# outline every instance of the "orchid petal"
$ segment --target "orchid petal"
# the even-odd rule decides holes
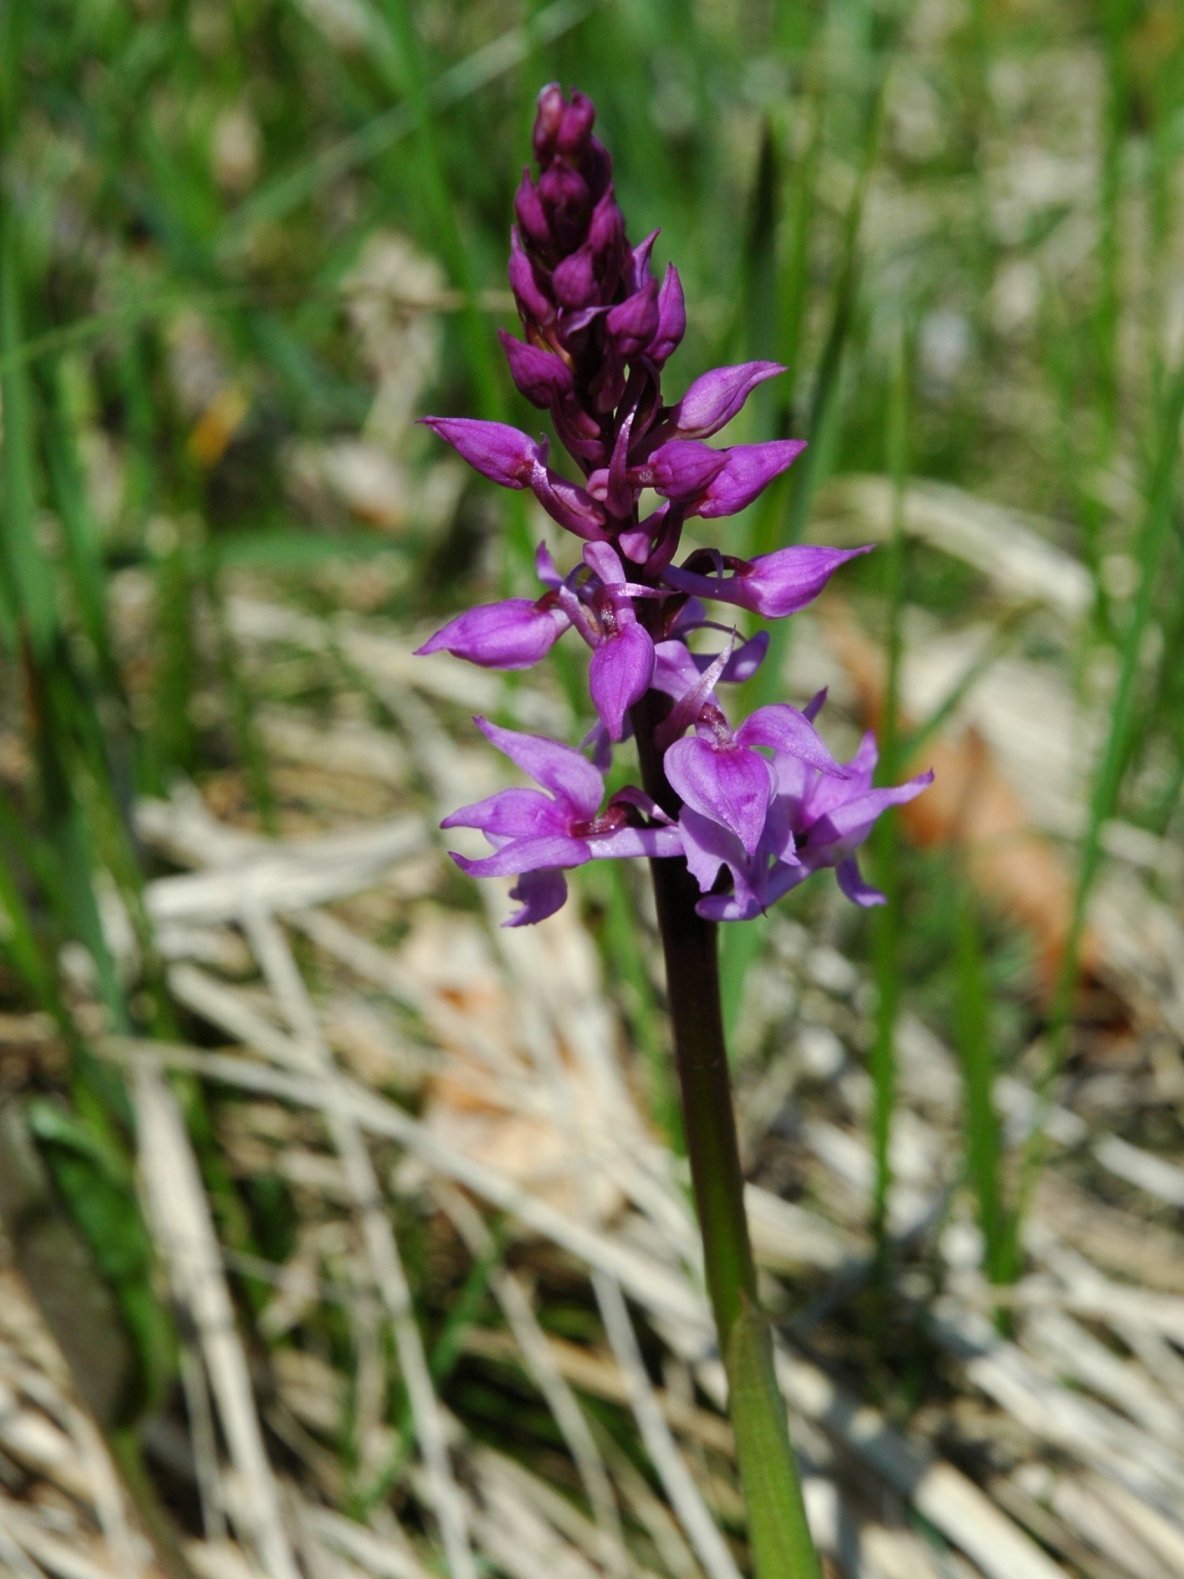
[[[585,490],[552,472],[542,462],[536,462],[529,478],[531,488],[539,502],[551,517],[574,534],[586,540],[603,540],[607,535],[604,528],[605,510]]]
[[[758,557],[731,574],[706,575],[671,565],[664,574],[665,583],[677,590],[727,602],[750,610],[767,618],[782,618],[803,608],[819,594],[836,568],[848,560],[870,551],[870,547],[842,550],[810,545],[798,545]]]
[[[644,461],[629,470],[629,480],[636,487],[652,487],[663,497],[681,501],[701,499],[715,477],[726,467],[730,451],[717,451],[695,439],[671,439],[656,448]]]
[[[723,452],[727,462],[707,486],[704,497],[693,512],[704,518],[718,518],[736,514],[754,500],[770,482],[787,469],[806,447],[805,440],[778,440],[754,445],[735,446]]]
[[[564,807],[541,791],[523,788],[510,788],[498,792],[452,813],[440,823],[440,828],[471,827],[484,832],[493,837],[512,839],[534,837],[567,832],[571,819]]]
[[[688,868],[703,893],[709,892],[717,880],[721,867],[726,865],[733,871],[745,864],[745,853],[736,834],[711,817],[706,816],[685,804],[680,811],[679,823],[683,836],[684,853]]]
[[[603,777],[578,751],[547,738],[502,728],[477,715],[475,722],[492,744],[570,811],[574,820],[590,820],[598,811],[603,794]]]
[[[466,874],[477,878],[514,875],[549,868],[573,868],[584,864],[591,858],[587,840],[561,835],[549,835],[544,837],[515,839],[487,857],[472,859],[455,852],[449,852],[452,859]]]
[[[626,583],[625,573],[619,557],[613,546],[607,542],[600,542],[587,545],[583,552],[583,559],[606,587],[624,587]]]
[[[682,856],[683,852],[683,840],[679,829],[675,825],[649,828],[624,827],[610,834],[589,836],[587,842],[592,859],[625,858],[656,858]]]
[[[788,704],[778,703],[759,708],[741,725],[735,735],[737,743],[744,746],[762,746],[797,757],[823,773],[842,779],[849,778],[849,773],[835,761],[812,725],[802,712]]]
[[[533,924],[543,921],[560,909],[567,898],[567,883],[561,871],[553,869],[523,872],[510,891],[510,898],[520,902],[520,908],[500,924],[507,928]]]
[[[869,885],[863,877],[855,857],[851,855],[840,862],[836,869],[836,877],[841,890],[847,898],[864,908],[886,904],[886,896],[879,890]]]
[[[898,786],[869,790],[851,800],[832,808],[810,826],[809,833],[810,846],[833,843],[848,846],[860,843],[883,811],[889,807],[910,801],[933,781],[933,772],[928,771]]]

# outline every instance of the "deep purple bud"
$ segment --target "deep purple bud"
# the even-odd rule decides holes
[[[499,338],[506,356],[512,378],[519,391],[536,406],[545,409],[572,393],[573,383],[571,371],[564,359],[556,353],[523,343],[503,330],[498,330]]]
[[[659,233],[656,229],[648,235],[638,246],[632,249],[629,270],[629,283],[632,290],[639,290],[653,277],[650,268],[650,261],[654,245]]]
[[[540,247],[546,246],[550,239],[550,228],[548,218],[528,170],[524,168],[522,180],[517,190],[514,201],[515,211],[522,234],[531,242]]]
[[[527,435],[509,425],[477,419],[424,417],[419,420],[450,444],[475,470],[500,485],[514,489],[522,489],[531,481],[534,470],[541,464],[541,447]]]
[[[658,365],[662,365],[679,345],[685,333],[686,323],[685,301],[680,279],[674,265],[668,265],[658,298],[658,323],[656,332],[649,348],[649,354]]]
[[[552,278],[552,286],[559,304],[570,309],[584,308],[595,304],[597,293],[597,283],[595,269],[595,257],[590,247],[585,245],[568,255],[556,266]]]
[[[562,90],[556,82],[545,86],[538,95],[536,118],[532,134],[532,144],[535,155],[541,165],[548,164],[563,120],[566,104]]]
[[[646,349],[658,327],[658,288],[655,282],[651,281],[611,309],[606,318],[607,333],[622,359],[630,360]]]
[[[415,651],[418,656],[444,651],[484,667],[510,670],[530,667],[545,656],[571,623],[557,606],[543,607],[527,599],[515,598],[468,610],[455,618]]]
[[[613,261],[624,246],[625,232],[623,217],[615,199],[611,185],[597,202],[590,221],[587,236],[587,244],[598,257]]]
[[[723,452],[727,461],[711,480],[702,499],[690,512],[705,518],[718,518],[736,514],[754,500],[773,479],[787,469],[806,447],[805,440],[779,440],[755,445],[735,446]]]
[[[582,92],[575,90],[561,115],[554,139],[555,151],[560,154],[569,155],[579,152],[589,139],[595,122],[596,112],[592,101]]]
[[[716,450],[695,440],[673,439],[658,447],[642,463],[629,469],[629,481],[635,487],[651,487],[664,497],[681,501],[698,499],[726,465],[730,452]]]
[[[524,321],[546,324],[554,317],[554,305],[540,287],[534,268],[523,247],[518,227],[514,226],[511,231],[511,248],[508,269],[509,281]]]
[[[780,365],[766,360],[714,369],[695,380],[669,416],[668,423],[681,437],[702,439],[718,431],[739,412],[751,391],[759,384],[786,370]]]
[[[565,164],[552,164],[541,176],[538,182],[538,194],[545,210],[549,212],[553,224],[558,221],[568,224],[576,223],[590,208],[589,193],[587,183],[579,173]]]

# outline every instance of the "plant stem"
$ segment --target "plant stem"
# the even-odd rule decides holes
[[[669,1002],[692,1181],[703,1243],[706,1280],[728,1379],[729,1403],[741,1480],[748,1510],[750,1539],[756,1579],[819,1579],[819,1569],[808,1528],[795,1459],[789,1438],[786,1407],[776,1381],[770,1325],[759,1308],[755,1264],[747,1231],[743,1179],[723,1027],[715,924],[697,915],[698,889],[683,860],[668,858],[650,862],[664,951]],[[665,699],[652,692],[634,710],[635,732],[647,791],[671,813],[678,807],[654,744],[654,730],[663,715]]]

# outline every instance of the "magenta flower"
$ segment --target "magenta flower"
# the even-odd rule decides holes
[[[770,765],[773,784],[759,836],[749,845],[721,813],[722,808],[701,800],[684,804],[679,819],[687,862],[704,895],[697,907],[701,915],[717,921],[751,919],[822,867],[835,867],[839,885],[848,898],[864,907],[884,903],[884,896],[864,881],[854,854],[884,809],[913,799],[933,780],[932,772],[923,773],[899,786],[873,790],[870,782],[878,754],[870,732],[852,760],[838,771],[808,761],[799,751],[775,747]],[[823,692],[799,716],[813,719],[823,703]],[[731,880],[723,892],[719,889],[721,869]]]

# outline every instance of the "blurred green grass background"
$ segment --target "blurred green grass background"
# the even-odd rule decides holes
[[[949,630],[973,620],[997,625],[997,653],[1052,652],[1072,695],[1102,721],[1084,762],[1086,821],[1064,844],[1074,897],[1050,998],[1036,989],[1032,949],[986,905],[948,849],[903,852],[890,837],[875,852],[893,909],[843,934],[878,980],[875,1218],[883,1227],[893,1104],[893,1018],[903,990],[936,1018],[966,1058],[966,1160],[994,1278],[1015,1273],[1015,1217],[1040,1159],[1031,1151],[1017,1187],[1004,1190],[991,1078],[1045,1019],[1048,1080],[1069,1055],[1081,931],[1111,818],[1178,842],[1184,763],[1184,611],[1178,447],[1184,392],[1184,12],[1169,0],[871,0],[401,4],[399,0],[11,0],[0,12],[0,390],[4,410],[0,594],[0,914],[3,999],[45,1009],[87,1069],[86,1037],[60,979],[59,947],[75,939],[89,952],[109,1026],[168,1036],[177,1023],[138,897],[145,873],[128,814],[134,799],[235,766],[244,773],[257,826],[279,828],[282,799],[253,712],[266,678],[245,666],[224,612],[228,580],[245,574],[312,614],[333,612],[346,566],[366,566],[365,610],[414,632],[499,587],[525,584],[532,526],[518,502],[436,479],[437,451],[411,418],[425,411],[538,423],[512,392],[493,331],[512,317],[504,277],[508,227],[539,86],[556,79],[594,97],[633,239],[661,226],[658,255],[682,272],[691,328],[668,378],[676,391],[710,364],[769,356],[791,371],[756,394],[734,437],[807,436],[809,457],[734,528],[739,552],[810,538],[814,505],[834,481],[878,474],[899,502],[909,477],[945,483],[1031,521],[1089,578],[1085,609],[1070,638],[999,608],[979,575],[896,534],[849,579],[875,642],[898,657],[906,608]],[[599,875],[590,888],[636,1038],[662,1062],[625,891]],[[145,971],[130,987],[113,960],[95,896],[116,884],[139,931]],[[739,1023],[764,927],[725,939],[730,1014]],[[129,570],[147,587],[146,639],[129,651],[116,587]],[[896,718],[890,660],[885,749],[899,763],[927,720]],[[93,1069],[83,1104],[119,1129],[119,1098]],[[793,636],[785,631],[765,673],[779,694]],[[213,723],[200,698],[212,688],[225,704]]]

